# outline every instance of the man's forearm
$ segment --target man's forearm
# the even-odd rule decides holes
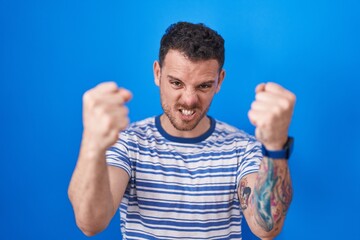
[[[285,216],[292,200],[292,186],[287,160],[274,160],[268,157],[264,157],[259,170],[255,185],[252,202],[254,213],[254,218],[257,224],[266,232],[272,231],[277,232],[281,230]]]
[[[110,220],[114,211],[114,204],[110,189],[109,177],[105,159],[105,154],[96,153],[92,153],[84,148],[81,148],[79,159],[70,183],[68,192],[70,200],[73,206],[78,226],[86,235],[93,235],[107,226],[108,220]]]

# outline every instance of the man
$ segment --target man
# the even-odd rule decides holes
[[[255,138],[225,123],[219,121],[207,115],[213,97],[220,89],[225,76],[223,68],[224,60],[224,40],[219,34],[204,25],[181,22],[169,26],[161,41],[159,59],[153,65],[155,82],[160,89],[161,104],[164,112],[161,116],[151,117],[128,126],[128,111],[125,105],[131,98],[131,93],[112,82],[102,83],[85,93],[83,99],[83,117],[84,129],[79,158],[69,188],[69,197],[74,209],[77,225],[87,236],[91,236],[105,229],[120,205],[121,228],[124,239],[241,239],[241,222],[244,215],[253,233],[263,239],[272,239],[281,231],[292,196],[292,189],[287,160],[291,148],[292,138],[288,138],[288,129],[291,119],[295,101],[295,95],[275,83],[259,84],[256,89],[256,97],[248,114],[250,120],[256,127]]]

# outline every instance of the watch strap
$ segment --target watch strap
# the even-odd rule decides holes
[[[294,138],[292,137],[288,137],[288,139],[282,150],[270,151],[272,150],[267,150],[263,144],[262,145],[262,152],[263,156],[266,156],[273,159],[289,159],[291,155],[293,148],[294,142]]]

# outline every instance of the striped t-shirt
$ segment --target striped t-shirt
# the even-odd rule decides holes
[[[241,226],[242,216],[237,190],[241,178],[247,174],[257,172],[262,157],[260,144],[255,138],[236,128],[210,117],[211,126],[207,132],[197,138],[179,138],[167,134],[161,126],[159,116],[133,123],[124,131],[120,133],[118,142],[107,151],[106,159],[109,165],[122,168],[129,174],[130,179],[119,209],[121,218],[121,229],[124,239],[241,239]]]

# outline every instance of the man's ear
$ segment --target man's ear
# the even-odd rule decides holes
[[[219,92],[223,81],[225,77],[225,71],[226,70],[222,69],[219,74],[218,84],[217,86],[216,93],[217,93]]]
[[[158,87],[160,84],[161,68],[159,62],[157,61],[155,61],[153,65],[153,68],[154,80],[155,83]]]

